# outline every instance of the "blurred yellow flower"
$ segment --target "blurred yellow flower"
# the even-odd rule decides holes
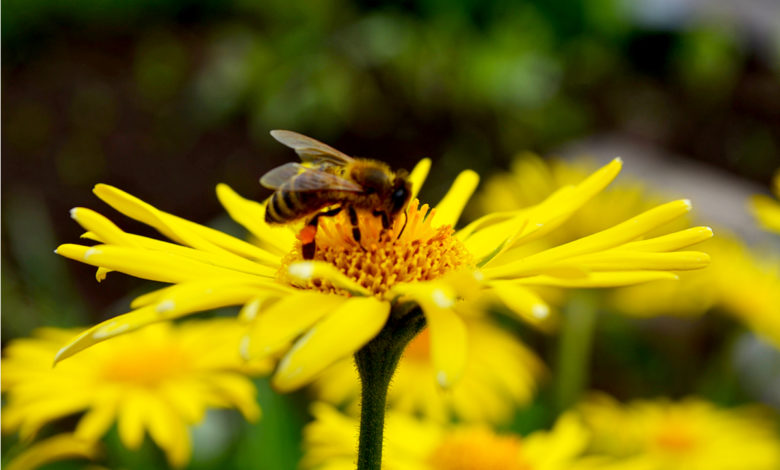
[[[678,402],[671,402],[667,400],[637,401],[623,406],[607,396],[598,395],[580,405],[581,415],[593,433],[592,451],[625,458],[650,470],[767,470],[780,468],[780,439],[774,426],[761,409],[719,409],[709,402],[693,398]]]
[[[462,379],[449,390],[442,390],[434,379],[435,374],[430,355],[430,339],[429,330],[425,329],[407,346],[394,374],[387,398],[389,407],[397,411],[418,415],[438,421],[447,421],[455,416],[459,421],[501,423],[512,418],[515,407],[529,402],[533,397],[538,381],[544,372],[544,366],[536,355],[511,334],[493,324],[485,316],[463,317],[469,334],[469,352]],[[354,363],[346,358],[331,367],[314,383],[318,398],[334,404],[358,405],[360,396],[360,382]]]
[[[248,362],[239,357],[237,348],[244,328],[233,319],[214,319],[175,325],[161,323],[95,346],[72,359],[52,367],[53,354],[75,334],[73,330],[46,328],[38,330],[33,338],[15,339],[5,348],[1,381],[5,398],[2,413],[2,428],[4,432],[18,431],[21,439],[30,439],[46,424],[64,417],[84,412],[77,425],[73,438],[86,442],[98,441],[116,421],[121,442],[130,449],[138,449],[147,431],[154,442],[166,452],[169,462],[175,466],[183,466],[189,459],[191,450],[188,426],[202,421],[207,407],[236,408],[249,420],[258,419],[260,412],[255,397],[255,387],[245,375],[258,375],[270,372],[270,362]],[[41,448],[56,455],[60,451],[62,439],[40,444]]]
[[[96,442],[80,439],[71,434],[60,434],[35,443],[16,456],[5,466],[6,470],[28,470],[38,468],[44,465],[62,460],[77,459],[94,460],[98,455],[98,447]]]
[[[751,207],[760,224],[767,230],[780,234],[780,202],[768,196],[760,195],[755,195],[751,202]],[[780,198],[780,169],[775,174],[773,181],[773,185],[772,189],[776,198]]]
[[[100,243],[95,246],[68,244],[58,247],[57,254],[98,267],[98,280],[112,270],[173,285],[135,299],[131,312],[100,323],[75,339],[58,353],[58,361],[98,342],[148,324],[222,306],[243,305],[242,318],[253,322],[242,350],[247,357],[283,353],[272,382],[282,392],[307,384],[329,365],[356,352],[383,329],[393,306],[413,302],[421,307],[430,330],[431,356],[439,386],[451,386],[461,377],[467,358],[467,331],[459,312],[462,298],[490,293],[521,317],[536,323],[546,318],[549,308],[528,286],[597,287],[633,284],[677,277],[669,271],[701,268],[710,261],[705,253],[679,250],[713,235],[707,227],[698,227],[638,241],[647,233],[686,214],[692,207],[687,200],[668,202],[610,228],[560,246],[528,254],[523,246],[556,228],[614,179],[622,165],[617,159],[575,185],[563,187],[536,206],[486,215],[456,232],[452,229],[479,179],[471,170],[462,173],[434,210],[412,198],[404,216],[385,232],[376,217],[360,213],[361,246],[352,239],[352,228],[345,214],[321,220],[314,260],[302,260],[301,244],[291,226],[270,226],[264,222],[264,205],[240,197],[223,184],[216,191],[227,212],[261,242],[255,245],[161,211],[128,194],[107,185],[96,185],[95,194],[121,213],[152,226],[176,243],[125,233],[106,218],[86,208],[73,209],[71,216],[89,232],[85,236]],[[431,165],[425,159],[409,175],[415,196]]]
[[[589,433],[577,417],[571,414],[562,415],[551,431],[537,431],[526,437],[508,434],[499,434],[487,427],[471,425],[447,426],[430,421],[418,420],[408,415],[390,410],[386,418],[383,468],[389,470],[571,470],[604,468],[580,457],[589,443]],[[304,456],[300,464],[303,469],[330,470],[354,469],[357,445],[357,421],[340,413],[330,406],[322,403],[315,403],[312,408],[315,420],[304,428]]]

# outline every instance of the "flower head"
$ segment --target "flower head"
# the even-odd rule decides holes
[[[773,181],[773,185],[772,189],[775,196],[775,200],[768,196],[760,195],[754,196],[752,200],[751,209],[761,225],[767,230],[780,234],[780,202],[776,199],[780,197],[780,169],[775,174]]]
[[[413,303],[421,308],[429,327],[431,356],[439,386],[450,386],[460,378],[466,363],[467,329],[459,314],[464,299],[488,294],[502,302],[521,317],[536,323],[548,315],[548,307],[528,286],[598,287],[630,284],[677,277],[670,270],[703,268],[708,262],[707,254],[678,250],[713,235],[707,227],[699,227],[643,240],[645,234],[691,210],[687,200],[666,203],[610,228],[569,243],[529,254],[522,246],[554,229],[605,187],[618,173],[622,163],[617,159],[576,185],[564,187],[534,207],[486,215],[460,230],[452,230],[479,179],[474,172],[464,171],[435,209],[418,203],[415,198],[431,163],[425,159],[411,172],[412,200],[390,230],[382,230],[380,220],[370,214],[359,214],[359,228],[366,238],[357,246],[351,225],[338,218],[323,221],[313,259],[302,259],[302,243],[298,225],[275,226],[264,223],[264,205],[244,199],[222,184],[217,189],[218,196],[232,217],[247,228],[258,243],[252,244],[166,213],[111,186],[97,185],[95,194],[120,212],[154,227],[174,243],[128,234],[96,212],[78,207],[71,214],[88,232],[85,236],[100,243],[95,246],[61,245],[56,253],[98,267],[98,280],[114,270],[172,285],[135,299],[130,312],[101,323],[81,334],[58,354],[61,360],[95,343],[148,324],[222,306],[242,305],[242,315],[251,325],[242,349],[247,358],[283,353],[272,382],[279,390],[291,390],[310,382],[329,365],[356,352],[382,330],[393,307]]]
[[[579,407],[583,417],[594,435],[592,451],[627,458],[650,470],[731,470],[744,469],[759,470],[780,468],[780,440],[770,421],[757,409],[719,409],[706,401],[692,398],[677,403],[666,400],[638,401],[622,406],[606,396],[596,396]]]
[[[243,328],[233,319],[215,319],[177,325],[162,323],[98,345],[52,368],[51,358],[75,333],[71,330],[48,328],[39,330],[34,337],[14,340],[6,347],[2,365],[2,389],[5,396],[2,425],[3,432],[18,431],[22,439],[30,439],[47,423],[73,414],[82,413],[73,437],[84,442],[94,442],[101,438],[116,421],[123,445],[133,449],[141,446],[145,430],[166,453],[171,464],[177,466],[185,464],[191,455],[188,426],[201,421],[207,408],[237,408],[247,419],[256,420],[260,413],[255,400],[255,387],[246,376],[267,373],[270,369],[270,362],[246,362],[238,355],[238,344]],[[55,442],[45,449],[59,449]]]
[[[449,426],[430,421],[420,421],[406,414],[389,411],[386,420],[383,469],[428,470],[566,470],[606,467],[589,467],[587,459],[580,458],[588,444],[589,434],[580,421],[570,413],[560,418],[552,430],[536,432],[526,437],[508,434],[499,434],[484,426]],[[316,402],[312,409],[315,420],[304,429],[304,442],[305,454],[300,466],[307,469],[343,470],[354,468],[357,421],[340,413],[328,405]]]

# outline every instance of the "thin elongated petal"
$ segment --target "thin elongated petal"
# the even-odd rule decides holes
[[[59,351],[55,358],[55,364],[60,361],[88,347],[115,336],[129,332],[150,324],[172,319],[193,313],[233,305],[241,305],[253,298],[258,292],[258,287],[249,285],[244,285],[228,280],[223,280],[219,282],[196,282],[189,284],[182,284],[173,289],[168,290],[165,296],[158,299],[155,303],[118,316],[95,325],[76,337]]]
[[[709,227],[694,227],[654,238],[627,243],[620,248],[622,249],[636,251],[661,252],[678,250],[706,240],[713,236],[713,230]]]
[[[410,200],[414,200],[417,196],[428,174],[431,167],[431,161],[428,157],[420,160],[410,173],[408,180],[411,182],[412,192]]]
[[[466,203],[470,198],[477,186],[479,181],[479,176],[475,171],[468,170],[460,173],[453,183],[450,189],[440,202],[436,206],[436,215],[432,223],[435,226],[448,225],[455,226],[464,208]]]
[[[438,384],[442,387],[450,387],[460,379],[465,368],[467,353],[467,334],[465,324],[453,310],[457,297],[451,286],[441,282],[422,283],[401,285],[395,286],[394,291],[398,294],[409,297],[420,305],[426,318],[430,332],[430,343],[432,362],[436,370],[436,377]]]
[[[258,276],[209,264],[169,253],[165,253],[136,248],[128,248],[110,245],[98,245],[91,247],[72,244],[65,244],[59,246],[55,252],[59,255],[95,266],[122,272],[139,278],[168,283],[175,283],[206,278],[231,278],[248,281],[264,279]]]
[[[709,264],[711,258],[706,253],[685,251],[664,253],[633,252],[621,249],[615,249],[571,258],[565,261],[576,266],[583,266],[592,271],[613,271],[660,270],[671,271],[697,269],[703,268]]]
[[[154,396],[147,401],[145,410],[147,427],[151,437],[165,452],[171,467],[181,467],[186,464],[191,453],[191,445],[188,430],[181,420],[168,405],[162,402],[158,397]]]
[[[385,324],[390,310],[390,304],[372,297],[352,298],[315,325],[302,337],[298,339],[279,365],[272,381],[275,387],[281,391],[288,391],[299,387],[308,382],[317,374],[336,361],[352,354],[374,337]]]
[[[295,279],[306,282],[317,279],[326,280],[333,284],[335,287],[343,289],[357,296],[367,296],[371,294],[367,289],[345,275],[333,265],[329,263],[320,261],[303,261],[290,264],[288,271],[291,276]]]
[[[552,265],[561,260],[612,248],[633,240],[649,231],[686,213],[692,208],[688,200],[680,200],[661,205],[620,224],[592,235],[555,247],[507,264],[490,269],[484,269],[486,276],[493,278],[509,278],[518,277],[519,273],[527,273],[531,271],[530,266],[547,266]]]
[[[541,203],[528,209],[528,222],[521,233],[515,238],[518,242],[522,240],[526,242],[540,237],[555,229],[568,219],[577,210],[583,206],[610,184],[619,173],[622,167],[622,162],[621,158],[616,158],[589,176],[577,185],[561,188]]]
[[[129,449],[134,450],[138,449],[143,441],[145,424],[144,422],[146,402],[151,398],[145,397],[146,393],[141,391],[136,392],[138,393],[128,394],[122,402],[119,409],[118,420],[118,430],[120,439],[123,445]]]
[[[265,246],[272,247],[273,251],[279,254],[287,254],[295,242],[294,233],[285,226],[275,226],[265,223],[265,204],[243,198],[225,184],[218,184],[217,189],[217,196],[223,206],[228,212],[231,218],[243,226]]]
[[[577,288],[587,288],[618,287],[644,283],[659,280],[677,280],[679,277],[673,273],[661,271],[621,271],[617,272],[599,272],[589,273],[585,278],[561,278],[545,275],[534,276],[525,278],[521,278],[515,281],[520,284]]]
[[[197,249],[209,252],[229,251],[239,255],[269,263],[279,262],[277,257],[256,246],[221,232],[161,211],[139,199],[127,193],[109,185],[100,184],[95,186],[94,193],[102,200],[120,212],[130,217],[153,227],[172,240]]]
[[[103,243],[124,246],[135,246],[134,241],[123,231],[107,218],[96,212],[90,209],[77,207],[70,210],[71,217],[88,232],[89,236],[83,235],[84,238],[97,238]]]
[[[39,468],[49,463],[61,461],[61,460],[82,458],[91,460],[97,458],[98,452],[98,447],[96,441],[88,441],[80,439],[71,434],[60,434],[36,443],[15,457],[5,468],[8,470],[26,470]]]
[[[100,439],[110,428],[113,423],[117,413],[117,402],[118,396],[104,398],[97,404],[93,405],[91,409],[81,419],[76,427],[75,434],[79,438],[87,440],[96,441]]]
[[[492,289],[492,292],[501,300],[504,305],[521,318],[531,324],[541,326],[546,324],[550,317],[550,307],[535,293],[526,287],[515,282],[511,281],[493,281],[488,284]]]
[[[310,291],[286,297],[278,301],[265,311],[259,313],[253,323],[249,333],[249,345],[244,357],[260,357],[277,350],[294,339],[322,318],[350,300],[346,297]]]
[[[237,408],[248,421],[254,422],[261,418],[261,411],[257,403],[256,396],[257,391],[253,384],[240,375],[223,373],[218,377],[216,377],[213,383],[215,391],[225,399],[225,405]]]

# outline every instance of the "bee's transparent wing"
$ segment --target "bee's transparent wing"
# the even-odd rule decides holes
[[[273,169],[261,177],[260,182],[262,185],[270,189],[278,189],[287,183],[285,190],[302,192],[306,191],[329,190],[339,190],[355,192],[363,192],[363,187],[354,182],[330,173],[314,168],[304,166],[298,163],[291,162]]]
[[[285,130],[272,130],[270,133],[277,141],[295,150],[300,157],[302,161],[315,164],[322,163],[328,163],[342,166],[353,161],[353,158],[319,141],[296,132]]]

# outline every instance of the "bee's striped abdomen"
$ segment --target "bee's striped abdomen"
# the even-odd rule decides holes
[[[265,219],[267,223],[286,223],[310,214],[332,203],[331,198],[326,197],[333,192],[327,191],[302,191],[294,190],[296,177],[292,179],[280,187],[273,193],[266,208]]]

